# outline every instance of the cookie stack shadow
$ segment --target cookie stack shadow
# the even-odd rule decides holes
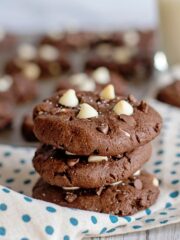
[[[34,120],[34,132],[36,136],[42,144],[37,150],[33,159],[33,165],[41,177],[33,188],[33,197],[39,199],[57,204],[62,206],[113,214],[121,216],[130,215],[147,208],[154,204],[159,194],[159,186],[157,178],[142,169],[143,165],[150,159],[152,150],[151,141],[159,134],[162,124],[162,120],[159,114],[151,107],[143,101],[138,101],[131,95],[127,97],[115,96],[115,91],[113,85],[108,85],[100,93],[84,92],[76,92],[72,89],[64,91],[60,91],[50,98],[45,100],[34,108],[33,114]]]

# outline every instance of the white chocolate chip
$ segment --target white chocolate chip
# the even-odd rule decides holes
[[[67,190],[71,191],[79,189],[81,187],[61,187],[65,190]]]
[[[77,155],[68,151],[65,151],[65,154],[68,155]]]
[[[98,116],[98,112],[93,107],[86,103],[84,103],[80,105],[80,110],[77,116],[77,118],[81,119],[85,119],[89,118],[96,117]]]
[[[66,91],[59,100],[59,103],[64,106],[69,107],[76,107],[79,103],[79,101],[76,95],[76,94],[75,90],[71,89],[70,89]]]
[[[110,80],[110,74],[108,69],[104,67],[101,67],[97,68],[94,72],[93,70],[92,77],[95,81],[96,82],[99,84],[107,84]]]
[[[30,44],[23,44],[19,46],[17,50],[17,54],[19,58],[25,60],[25,61],[29,61],[35,59],[37,54],[37,50],[36,50],[35,46],[34,46]]]
[[[120,100],[114,107],[113,110],[116,114],[120,115],[123,114],[128,115],[132,115],[133,113],[133,106],[132,108],[131,104],[124,100]]]
[[[119,130],[124,133],[127,137],[130,137],[130,134],[122,129]]]
[[[83,84],[78,86],[79,90],[82,91],[94,91],[96,87],[96,85],[94,81],[89,78],[90,79],[86,79],[86,80]]]
[[[132,47],[133,47],[137,46],[140,40],[140,37],[138,32],[133,30],[129,31],[128,31],[123,34],[123,40],[127,46]]]
[[[77,86],[80,91],[94,91],[96,87],[95,83],[87,74],[83,73],[77,73],[79,74],[75,74],[70,77],[70,83],[74,85],[75,86]]]
[[[13,81],[12,77],[11,77],[7,75],[6,75],[0,78],[0,92],[5,92],[9,90],[13,83]]]
[[[47,61],[54,61],[58,59],[59,55],[59,53],[58,49],[57,49],[54,47],[50,45],[45,44],[47,45],[42,45],[39,50],[39,56],[43,59]]]
[[[38,79],[40,75],[41,71],[38,65],[34,63],[26,63],[23,67],[22,72],[26,77],[32,80]]]
[[[51,31],[47,33],[47,37],[48,36],[53,39],[56,40],[60,40],[64,37],[64,33],[63,32]]]
[[[105,156],[92,155],[88,157],[88,162],[95,162],[108,161],[108,157],[106,156]]]
[[[117,181],[119,182],[115,182],[111,184],[109,185],[111,186],[115,186],[123,183],[121,182],[123,181]]]
[[[99,45],[96,49],[96,54],[100,56],[101,57],[107,57],[111,56],[112,52],[112,47],[108,44],[103,44]]]
[[[100,93],[100,95],[101,99],[110,100],[115,98],[115,93],[114,86],[111,84],[110,84],[104,88]]]
[[[117,62],[121,64],[125,64],[129,62],[132,56],[132,52],[131,49],[130,49],[126,47],[118,47],[114,49],[113,54],[113,59]]]
[[[139,176],[141,172],[141,170],[137,170],[133,175],[134,176]]]
[[[159,186],[159,180],[158,179],[154,177],[153,180],[153,185],[157,187]]]
[[[84,80],[88,77],[87,74],[83,73],[76,73],[78,74],[73,74],[70,78],[69,80],[71,84],[75,85],[79,85],[83,84]]]

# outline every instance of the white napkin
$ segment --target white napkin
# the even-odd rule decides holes
[[[32,166],[31,161],[35,150],[31,148],[20,148],[2,145],[0,147],[0,239],[5,240],[43,240],[49,239],[60,240],[74,240],[89,236],[107,236],[121,234],[150,229],[164,225],[180,222],[180,129],[180,110],[157,102],[152,100],[151,104],[160,112],[164,119],[164,125],[160,136],[155,141],[153,145],[154,149],[152,159],[146,166],[149,172],[154,173],[160,180],[161,193],[158,200],[154,206],[130,217],[120,217],[92,212],[65,208],[49,203],[30,198],[31,194],[32,188],[38,178]]]

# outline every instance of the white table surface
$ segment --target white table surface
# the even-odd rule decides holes
[[[91,240],[179,240],[180,238],[180,223],[178,224],[174,224],[159,228],[137,233],[129,234],[119,236],[103,238],[91,238]],[[90,240],[89,238],[88,240]]]

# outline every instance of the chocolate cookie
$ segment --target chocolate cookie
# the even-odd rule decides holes
[[[93,156],[87,157],[71,155],[66,154],[63,150],[57,149],[47,145],[42,146],[37,150],[33,159],[33,163],[35,170],[39,173],[43,180],[52,185],[63,187],[71,187],[92,188],[96,188],[116,182],[121,181],[128,178],[141,168],[144,163],[150,159],[151,153],[151,145],[147,144],[138,148],[130,153],[125,153],[121,155],[112,157],[107,157]]]
[[[164,87],[163,88],[159,90],[157,97],[157,99],[161,101],[177,107],[180,107],[180,80],[177,80],[175,81],[169,85]]]
[[[99,91],[101,90],[111,82],[114,86],[118,95],[125,95],[127,91],[127,86],[124,80],[120,75],[113,72],[110,72],[107,68],[101,67],[95,70],[88,73],[80,73],[69,76],[60,80],[56,89],[56,91],[73,88],[77,91]]]
[[[141,78],[148,77],[151,75],[153,68],[153,59],[141,52],[138,53],[132,49],[127,47],[128,46],[113,47],[115,46],[98,46],[98,49],[94,49],[94,50],[88,58],[87,63],[86,61],[85,69],[91,69],[89,70],[95,69],[98,67],[103,66],[107,68],[112,71],[118,72],[118,73],[123,75],[126,78]],[[99,50],[100,48],[101,47],[102,50]]]
[[[96,34],[92,32],[69,32],[65,31],[67,32],[50,32],[43,36],[40,41],[40,45],[48,44],[57,48],[61,51],[77,50],[89,47],[96,37]]]
[[[1,77],[0,78],[0,98],[2,99],[6,99],[19,103],[23,103],[32,100],[36,98],[38,93],[38,86],[36,81],[34,80],[32,80],[22,75],[18,74],[10,76],[11,75],[5,75]]]
[[[139,102],[131,96],[128,97],[116,96],[114,94],[113,86],[110,85],[99,94],[88,92],[76,92],[73,90],[61,91],[52,97],[37,105],[34,109],[34,131],[36,136],[42,143],[49,144],[58,148],[62,148],[65,150],[77,155],[90,155],[113,156],[118,155],[125,152],[129,152],[138,147],[154,139],[159,133],[162,124],[162,120],[159,114],[152,108],[143,101]]]
[[[5,66],[5,72],[9,74],[15,74],[20,73],[31,79],[35,79],[60,76],[59,75],[63,72],[65,72],[69,70],[71,66],[70,65],[69,61],[63,56],[59,52],[57,49],[51,46],[47,45],[43,45],[38,48],[35,48],[35,46],[26,44],[28,45],[24,45],[20,46],[15,57],[7,62]]]
[[[100,35],[91,45],[91,51],[89,52],[88,59],[86,65],[86,69],[94,69],[100,66],[104,66],[108,68],[113,71],[117,71],[127,78],[144,79],[144,77],[148,77],[152,74],[153,68],[154,44],[153,42],[154,38],[154,31],[143,31],[132,30],[128,31],[108,33]]]
[[[26,141],[33,142],[38,141],[35,135],[34,134],[33,130],[34,126],[34,123],[32,118],[31,115],[25,115],[23,118],[21,126],[21,132],[23,137]]]
[[[14,105],[8,101],[4,100],[1,100],[0,103],[0,130],[4,130],[6,128],[11,126],[13,122],[14,114]]]
[[[41,179],[38,181],[33,190],[33,197],[42,200],[54,203],[64,207],[77,208],[85,210],[94,211],[111,214],[115,214],[121,216],[132,215],[139,211],[147,208],[151,206],[156,200],[159,194],[158,181],[153,175],[143,172],[141,175],[131,178],[115,186],[111,186],[103,187],[100,189],[79,189],[71,191],[62,189],[58,187],[52,186],[46,183]]]
[[[15,46],[17,42],[17,38],[14,34],[4,31],[6,30],[1,27],[0,28],[0,51],[2,52],[12,50]]]

